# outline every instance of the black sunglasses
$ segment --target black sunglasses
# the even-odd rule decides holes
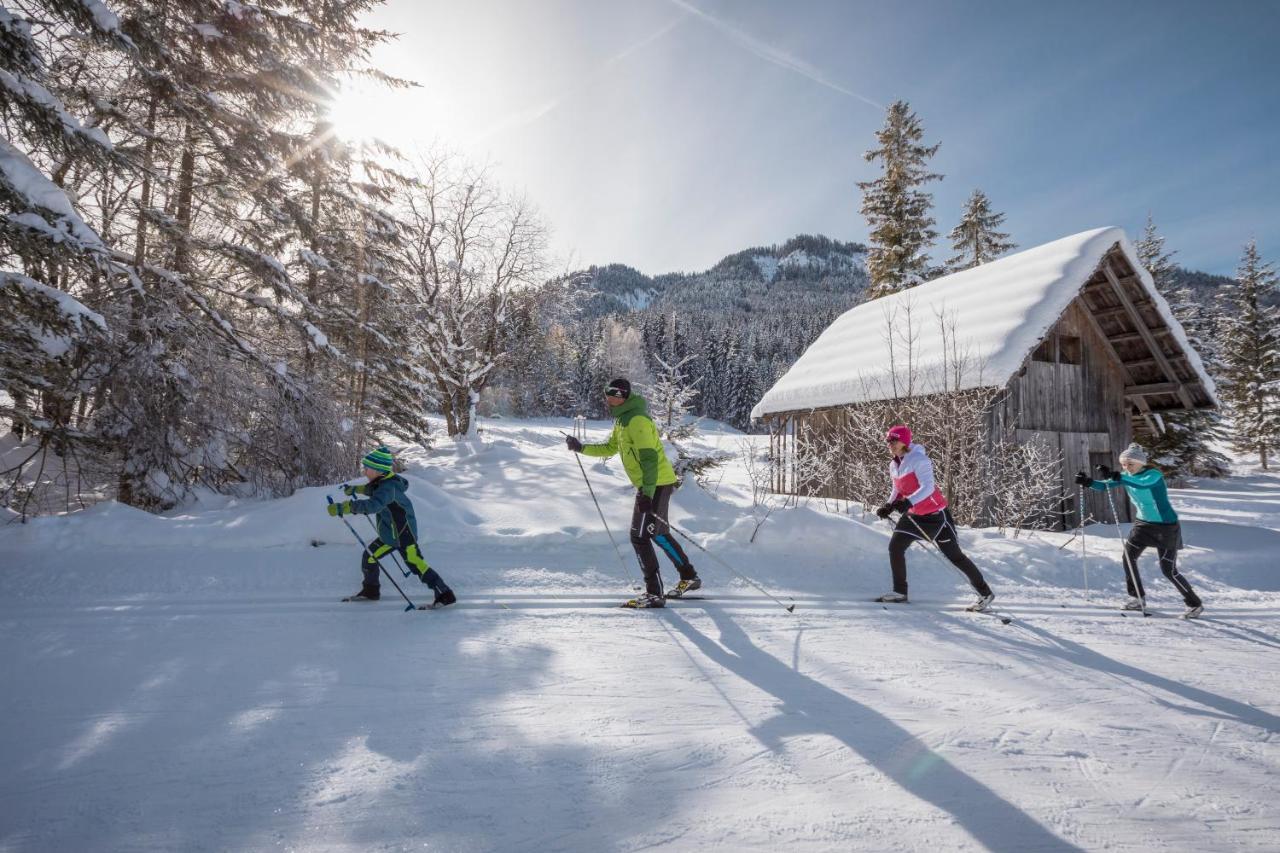
[[[626,398],[626,392],[621,389],[613,388],[609,388],[605,390],[605,395],[609,397],[620,398]]]

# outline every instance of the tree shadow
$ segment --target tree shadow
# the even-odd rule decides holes
[[[879,712],[799,672],[756,647],[736,623],[723,611],[707,610],[707,614],[720,630],[719,643],[705,636],[675,611],[669,623],[687,640],[712,661],[783,702],[783,712],[751,730],[753,735],[774,751],[781,752],[786,738],[820,733],[835,738],[909,793],[949,815],[978,842],[993,851],[1067,851],[1080,849],[1058,837],[1026,813],[928,747],[914,735]]]
[[[267,605],[245,613],[206,613],[182,607],[71,615],[65,620],[0,616],[0,638],[10,653],[0,664],[0,682],[16,687],[0,703],[7,724],[0,743],[0,850],[101,849],[231,850],[332,847],[531,850],[616,848],[630,837],[652,832],[651,819],[634,813],[639,798],[661,812],[677,807],[662,791],[640,790],[641,773],[612,774],[603,786],[600,748],[571,727],[525,730],[518,707],[544,691],[555,649],[543,643],[505,642],[500,624],[455,613],[404,614],[389,606],[373,605],[338,617],[276,612]]]

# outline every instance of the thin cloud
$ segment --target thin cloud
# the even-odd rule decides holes
[[[647,36],[617,52],[599,63],[582,76],[582,82],[536,105],[509,115],[478,135],[477,140],[482,141],[500,133],[528,126],[554,111],[568,98],[587,87],[601,73],[620,62],[632,54],[664,36],[685,20],[687,16],[681,15]]]
[[[789,54],[781,49],[768,44],[725,21],[711,15],[686,0],[670,0],[673,5],[706,22],[755,55],[771,63],[800,75],[820,85],[883,110],[884,105],[837,83],[813,65]]]

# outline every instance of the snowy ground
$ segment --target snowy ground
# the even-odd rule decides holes
[[[1014,539],[996,532],[966,531],[965,541],[1015,623],[961,612],[969,599],[954,574],[922,551],[910,554],[913,604],[890,612],[865,600],[887,588],[886,531],[869,520],[806,507],[775,512],[753,544],[742,472],[730,469],[712,495],[686,486],[671,515],[721,556],[798,607],[792,615],[694,550],[708,598],[641,613],[610,606],[630,591],[558,430],[568,422],[488,422],[487,443],[416,458],[409,474],[429,557],[463,598],[449,611],[404,613],[390,592],[379,605],[340,605],[335,599],[358,588],[357,548],[315,488],[278,502],[212,500],[161,519],[108,503],[71,516],[0,527],[0,851],[115,850],[505,850],[773,849],[830,850],[1278,850],[1280,842],[1280,476],[1253,474],[1175,494],[1187,522],[1185,569],[1206,598],[1208,619],[1194,624],[1171,618],[1181,603],[1148,558],[1143,565],[1156,618],[1122,618],[1113,609],[1122,589],[1115,529],[1097,526],[1087,540],[1093,602],[1084,599],[1078,543],[1059,533]],[[624,535],[631,497],[618,464],[590,462],[588,469],[616,533]]]

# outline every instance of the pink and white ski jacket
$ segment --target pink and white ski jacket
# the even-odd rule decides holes
[[[893,486],[888,502],[892,503],[900,498],[905,498],[912,503],[910,513],[914,515],[928,515],[946,508],[948,504],[940,489],[935,484],[932,464],[922,444],[912,443],[900,459],[896,457],[888,464]]]

